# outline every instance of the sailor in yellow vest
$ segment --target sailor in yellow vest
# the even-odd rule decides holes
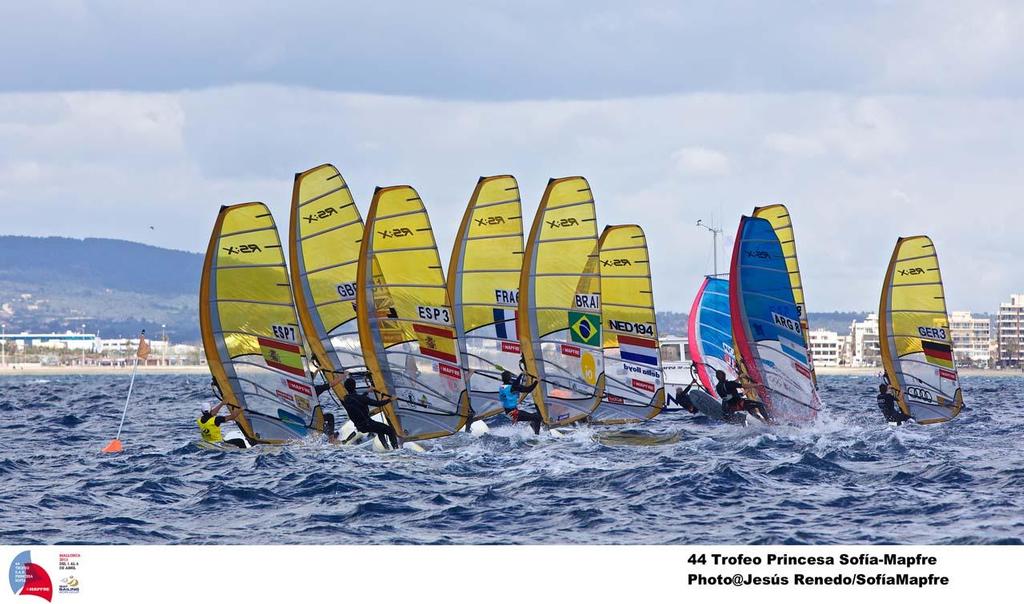
[[[233,431],[235,437],[224,440],[221,427],[225,422],[232,422],[241,414],[242,408],[236,407],[228,416],[219,416],[218,412],[228,402],[224,401],[211,408],[210,403],[204,402],[201,407],[202,415],[196,420],[204,442],[217,443],[222,442],[242,448],[246,448],[250,445],[237,430]]]

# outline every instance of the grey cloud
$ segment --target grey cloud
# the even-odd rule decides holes
[[[729,0],[722,2],[680,2],[668,0],[623,3],[609,0],[489,2],[379,0],[375,2],[232,0],[183,5],[179,1],[44,0],[2,3],[0,15],[0,91],[111,90],[155,91],[222,87],[240,83],[266,83],[326,90],[465,99],[607,98],[700,92],[769,92],[832,91],[871,94],[894,93],[1016,95],[1022,91],[1022,50],[1013,38],[1024,23],[1024,6],[1008,1],[894,3],[883,1],[856,3]]]
[[[531,217],[548,177],[582,173],[592,182],[602,223],[641,223],[651,244],[658,306],[665,309],[686,310],[702,274],[712,271],[710,235],[694,226],[697,219],[718,218],[731,238],[739,216],[758,204],[786,202],[793,213],[810,310],[869,309],[877,305],[877,290],[896,236],[926,233],[936,239],[952,306],[990,311],[1024,279],[1024,270],[1012,255],[1019,238],[1022,150],[1016,142],[1024,136],[1024,109],[1019,101],[920,97],[853,97],[829,94],[749,95],[703,94],[587,101],[472,102],[327,92],[275,86],[238,86],[183,93],[48,93],[0,95],[0,232],[21,234],[119,237],[190,250],[202,250],[219,205],[257,199],[269,203],[281,226],[285,225],[293,173],[328,160],[340,167],[364,210],[376,185],[407,183],[416,187],[429,207],[444,258],[459,218],[478,175],[510,172],[520,179],[526,216]],[[679,149],[706,149],[728,159],[728,174],[698,175],[679,170]]]

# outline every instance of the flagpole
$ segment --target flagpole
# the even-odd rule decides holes
[[[140,335],[138,348],[133,363],[133,368],[128,391],[117,433],[114,439],[107,444],[101,451],[105,453],[114,453],[122,451],[122,445],[119,438],[126,416],[127,409],[131,398],[139,360],[148,358],[149,350],[149,346],[145,339],[145,330],[143,330]]]
[[[114,440],[118,440],[120,433],[122,430],[133,388],[134,381],[136,374],[139,357],[135,357],[133,364],[133,370],[131,375],[130,384],[118,430]]]

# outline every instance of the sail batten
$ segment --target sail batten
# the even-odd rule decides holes
[[[619,424],[636,422],[654,418],[664,409],[666,401],[646,238],[641,227],[634,225],[606,226],[599,239],[601,278],[602,343],[605,380],[601,401],[591,414],[592,422],[602,424]]]
[[[518,311],[519,339],[526,371],[541,383],[532,393],[537,407],[547,425],[563,425],[586,418],[600,402],[604,386],[599,252],[594,203],[589,186],[581,176],[550,180],[534,218],[525,249],[519,287]]]
[[[892,254],[883,285],[879,308],[879,335],[882,359],[887,380],[894,391],[902,411],[922,424],[945,422],[957,416],[963,405],[963,397],[953,351],[953,345],[940,270],[933,243],[926,235],[898,239]]]

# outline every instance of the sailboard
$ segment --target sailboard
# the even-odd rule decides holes
[[[519,189],[514,176],[480,177],[459,226],[448,267],[447,285],[453,312],[455,328],[464,370],[470,370],[468,385],[470,403],[477,419],[484,419],[502,412],[502,406],[497,394],[503,370],[519,373],[521,354],[517,325],[519,282],[523,256],[523,229]]]
[[[786,265],[795,302],[799,311],[804,340],[804,346],[807,351],[809,368],[811,372],[813,384],[817,385],[817,378],[811,353],[809,324],[804,295],[802,279],[799,266],[795,240],[795,234],[790,213],[784,204],[774,204],[768,206],[756,207],[753,212],[754,217],[766,219],[772,226],[778,238],[786,260]]]
[[[894,390],[901,410],[920,424],[944,422],[956,417],[963,406],[963,397],[955,361],[942,280],[936,252],[932,241],[926,235],[898,239],[889,264],[882,289],[879,310],[879,335],[882,359],[887,380]]]
[[[360,342],[356,313],[356,286],[359,252],[364,230],[363,220],[345,180],[334,166],[325,164],[295,175],[292,195],[289,245],[290,273],[298,317],[309,346],[314,366],[324,370],[328,378],[343,371],[355,378],[362,392],[370,385]],[[333,388],[339,399],[347,395],[341,383]]]
[[[600,404],[591,413],[591,422],[603,424],[622,424],[652,419],[664,409],[666,401],[652,287],[649,255],[644,231],[638,225],[620,225],[605,227],[599,240],[601,309],[603,322],[602,339],[605,382]]]
[[[703,389],[716,399],[721,400],[717,394],[715,373],[719,370],[724,371],[728,380],[737,380],[738,374],[735,357],[729,302],[729,280],[708,275],[704,280],[694,300],[688,319],[687,344],[696,377]]]
[[[299,325],[279,235],[271,213],[263,203],[245,203],[222,207],[217,217],[206,254],[200,288],[200,324],[205,354],[215,385],[226,402],[243,410],[236,422],[247,439],[256,443],[280,443],[305,437],[311,428],[321,429],[322,422],[305,355],[302,332]]]
[[[388,420],[402,438],[409,440],[429,439],[454,434],[463,426],[468,414],[469,404],[445,277],[426,208],[415,190],[407,185],[376,189],[367,217],[360,249],[357,273],[357,312],[359,333],[364,357],[376,395],[394,397],[394,402],[384,407]]]
[[[741,220],[734,246],[729,281],[731,321],[738,368],[742,381],[749,385],[745,390],[748,397],[762,401],[776,421],[795,423],[806,422],[814,419],[820,407],[820,401],[814,385],[799,312],[793,293],[784,249],[771,223],[765,219],[743,216]]]
[[[581,177],[568,177],[549,181],[534,219],[526,245],[519,287],[519,337],[526,372],[539,381],[539,385],[532,393],[534,401],[547,426],[565,425],[586,418],[600,402],[604,387],[600,277],[598,239],[594,201],[588,181]]]

